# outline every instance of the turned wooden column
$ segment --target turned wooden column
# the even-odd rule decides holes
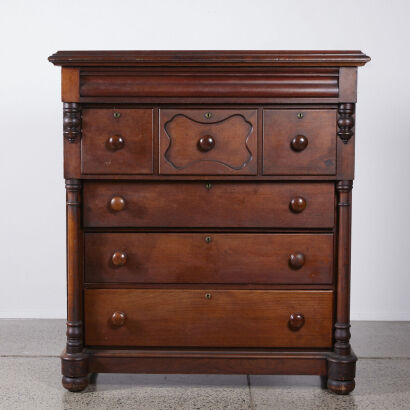
[[[351,349],[350,342],[350,278],[351,242],[351,223],[352,181],[349,180],[345,181],[338,181],[336,186],[338,219],[337,230],[337,270],[336,321],[334,327],[334,349],[333,353],[328,360],[328,388],[333,391],[340,394],[346,394],[350,392],[354,389],[355,385],[354,379],[355,375],[355,363],[357,359]]]
[[[83,235],[81,227],[81,191],[82,185],[81,180],[75,179],[66,179],[66,186],[67,240],[67,338],[66,349],[62,356],[62,371],[63,377],[62,382],[65,388],[71,391],[79,391],[84,389],[88,384],[87,356],[83,352],[83,300],[82,291],[83,283],[82,260],[82,249]]]
[[[350,279],[351,241],[351,208],[352,186],[352,181],[339,181],[337,184],[338,200],[337,204],[338,210],[338,244],[337,279],[337,302],[335,332],[335,342],[334,349],[335,353],[342,355],[348,355],[351,353],[350,340]]]

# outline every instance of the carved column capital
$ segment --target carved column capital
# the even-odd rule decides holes
[[[80,104],[76,103],[64,103],[63,110],[63,136],[67,139],[69,143],[74,143],[81,138],[82,134],[82,130],[81,109]]]
[[[355,104],[351,103],[341,103],[338,108],[338,117],[337,122],[338,130],[337,135],[340,137],[344,144],[347,144],[351,138],[354,134],[353,128],[355,124],[354,114],[355,112]]]
[[[70,206],[78,206],[82,203],[81,202],[80,194],[82,186],[82,181],[77,179],[66,179],[65,181],[66,195],[66,204]]]

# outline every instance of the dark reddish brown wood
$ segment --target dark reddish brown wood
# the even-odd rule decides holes
[[[296,213],[300,213],[304,211],[307,205],[307,203],[306,199],[300,196],[294,198],[292,198],[290,202],[290,208],[292,212]]]
[[[127,261],[127,257],[128,258],[126,253],[122,251],[115,251],[112,255],[111,260],[112,264],[116,267],[125,265]],[[86,254],[86,258],[88,259],[88,257]]]
[[[82,149],[82,173],[87,174],[152,174],[153,167],[152,162],[153,126],[152,109],[132,109],[84,109],[82,115],[83,128]]]
[[[85,290],[85,341],[87,345],[136,346],[148,346],[265,347],[330,347],[332,342],[332,316],[333,294],[328,291],[277,291],[189,290],[122,290]],[[305,325],[295,333],[287,327],[290,314],[295,307],[305,316]],[[107,325],[107,321],[117,309],[127,316],[124,326],[114,329]],[[212,297],[205,297],[208,292]]]
[[[334,354],[328,358],[328,366],[329,370],[328,383],[328,388],[338,394],[348,394],[355,388],[355,367],[357,359],[352,350],[350,344],[350,260],[351,238],[351,199],[352,181],[339,181],[336,186],[338,199],[337,205],[338,209],[338,239],[337,288],[336,319],[334,337],[335,342],[334,347]]]
[[[304,150],[308,145],[308,139],[306,136],[302,135],[296,135],[291,141],[291,146],[294,151],[300,152]]]
[[[338,210],[338,252],[337,275],[337,285],[338,291],[336,324],[335,341],[335,353],[349,356],[351,350],[349,342],[350,336],[349,330],[350,326],[350,260],[351,238],[351,199],[352,181],[339,181],[337,185],[338,200],[337,204]]]
[[[62,101],[71,103],[80,101],[80,97],[79,93],[80,89],[80,70],[76,68],[63,67],[61,71],[61,93]]]
[[[116,135],[109,137],[107,141],[108,148],[114,151],[118,150],[124,147],[125,142],[123,137],[119,135]]]
[[[110,201],[110,207],[112,211],[117,212],[118,212],[124,209],[125,205],[125,201],[123,197],[119,196],[113,196]]]
[[[370,61],[369,57],[357,50],[340,51],[322,50],[318,51],[304,50],[297,51],[281,50],[269,50],[235,51],[231,50],[205,51],[180,50],[176,51],[167,50],[151,51],[133,51],[60,51],[49,57],[49,61],[56,65],[66,66],[85,67],[95,66],[99,67],[142,66],[180,66],[184,67],[197,66],[284,66],[326,66],[330,67],[343,66],[360,66]]]
[[[294,174],[301,175],[332,175],[336,173],[336,112],[332,110],[264,110],[264,136],[263,171],[264,175],[290,175]],[[304,142],[300,142],[299,136],[304,136]]]
[[[289,266],[293,269],[298,269],[302,268],[305,264],[305,262],[306,258],[304,254],[299,252],[300,253],[292,253],[289,257]]]
[[[278,374],[320,375],[324,376],[328,373],[326,359],[328,355],[327,351],[306,351],[281,351],[277,349],[246,349],[202,349],[198,350],[188,349],[133,349],[109,350],[98,348],[100,349],[87,349],[90,359],[90,372],[141,373],[183,373],[262,374],[272,374],[272,369]]]
[[[143,75],[130,73],[126,75],[111,77],[101,75],[87,75],[81,77],[80,93],[82,97],[180,97],[188,97],[194,95],[198,97],[263,97],[267,98],[278,97],[289,97],[298,98],[305,97],[316,98],[320,97],[324,98],[337,97],[339,93],[337,77],[332,76],[304,75],[294,75],[290,77],[272,74],[263,75],[241,74],[233,75],[228,73],[216,75],[205,73],[201,75],[181,74],[154,75],[147,73]]]
[[[82,114],[80,109],[80,105],[76,103],[64,103],[63,116],[63,133],[65,137],[69,143],[74,143],[80,139],[82,135]]]
[[[87,356],[83,351],[83,300],[82,279],[83,275],[82,262],[83,236],[81,225],[81,189],[82,185],[80,180],[66,180],[67,243],[67,333],[67,341],[66,348],[61,357],[62,361],[62,382],[65,388],[71,391],[79,391],[84,389],[88,384]]]
[[[293,331],[297,331],[301,329],[304,326],[305,322],[305,318],[303,314],[299,313],[292,313],[289,318],[289,323],[288,321],[289,328]]]
[[[177,110],[160,110],[160,174],[165,175],[197,174],[201,175],[233,175],[237,174],[256,175],[257,171],[257,110],[220,110],[216,109],[194,110]]]
[[[209,151],[215,147],[215,139],[211,136],[207,135],[203,137],[202,137],[198,140],[198,144],[197,144],[200,151],[204,152],[208,152]]]
[[[301,228],[314,227],[319,228],[332,227],[334,223],[334,185],[327,183],[294,183],[290,184],[254,183],[249,182],[235,183],[215,182],[210,187],[203,183],[173,183],[159,182],[155,183],[99,182],[88,182],[84,183],[84,225],[90,227],[231,227],[239,228],[250,227],[272,227]],[[122,209],[114,213],[110,208],[113,198],[122,197],[125,204]],[[300,210],[305,206],[303,212],[296,213],[291,210],[291,202],[295,198],[295,209]],[[119,201],[114,199],[115,204]]]
[[[63,138],[64,142],[63,141],[64,147],[64,179],[81,179],[81,142],[79,138],[76,139],[75,142],[69,142],[67,138]]]
[[[62,356],[63,386],[74,392],[87,387],[89,372],[234,373],[261,374],[318,374],[328,378],[328,389],[343,395],[354,389],[356,357],[351,349],[349,327],[351,183],[354,173],[355,112],[358,67],[370,59],[359,51],[135,51],[95,52],[59,52],[49,60],[62,67],[62,98],[64,102],[64,174],[67,181],[67,256],[68,304],[67,347]],[[179,124],[166,114],[191,116],[187,123]],[[87,337],[94,337],[98,348],[83,347]],[[252,128],[247,141],[243,142],[247,121]],[[83,318],[92,330],[84,335]],[[142,144],[136,133],[147,135]],[[83,294],[90,296],[84,309]],[[83,244],[83,228],[88,239]],[[272,346],[247,348],[238,346]],[[194,350],[189,344],[201,346]]]
[[[353,136],[354,118],[355,105],[348,103],[346,104],[340,104],[338,110],[338,114],[339,114],[337,123],[338,127],[338,135],[342,140],[344,144],[347,144],[351,137]]]
[[[355,103],[357,100],[357,67],[339,67],[339,97],[341,102],[348,102]]]
[[[187,233],[88,233],[85,236],[85,282],[122,283],[260,283],[285,284],[332,284],[332,264],[333,234],[229,234],[215,233],[209,234]]]
[[[124,325],[126,320],[126,314],[122,312],[118,311],[117,311],[113,313],[111,317],[111,322],[114,327],[120,327]]]

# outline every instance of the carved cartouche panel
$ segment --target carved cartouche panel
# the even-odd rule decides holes
[[[198,175],[207,174],[222,174],[231,175],[240,174],[255,175],[257,171],[256,153],[256,110],[247,110],[243,111],[225,110],[204,111],[200,110],[161,110],[161,143],[160,174],[194,174]]]

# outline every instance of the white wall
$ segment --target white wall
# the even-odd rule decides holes
[[[409,99],[409,30],[410,2],[406,0],[345,0],[341,2],[314,0],[275,1],[271,0],[189,0],[177,1],[95,0],[46,1],[2,0],[0,7],[0,37],[1,41],[0,88],[1,137],[0,142],[1,191],[0,210],[0,317],[29,317],[56,318],[65,316],[65,196],[62,166],[62,105],[60,101],[60,70],[47,62],[47,57],[56,50],[102,49],[361,49],[372,57],[372,62],[359,71],[359,102],[357,110],[356,182],[354,186],[354,219],[352,265],[352,318],[375,320],[410,320],[410,272],[409,245],[410,223],[409,154],[410,150]]]

